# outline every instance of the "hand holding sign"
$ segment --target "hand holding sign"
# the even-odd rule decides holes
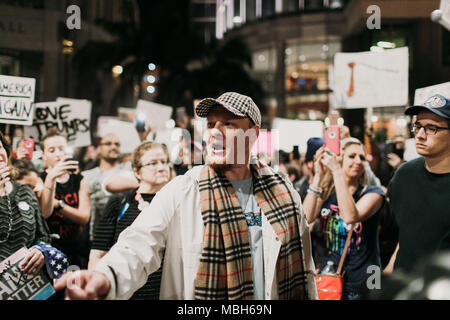
[[[30,275],[36,276],[44,265],[45,261],[44,255],[37,249],[36,248],[32,248],[26,256],[22,262],[20,266],[23,268],[23,271]]]

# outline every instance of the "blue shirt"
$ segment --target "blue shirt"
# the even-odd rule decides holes
[[[264,269],[263,248],[262,227],[261,210],[257,203],[253,193],[253,187],[252,178],[242,180],[236,180],[230,181],[234,188],[237,195],[248,225],[250,239],[250,243],[253,271],[254,297],[255,300],[264,300]]]

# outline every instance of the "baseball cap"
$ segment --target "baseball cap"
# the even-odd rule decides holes
[[[435,94],[429,98],[421,105],[416,105],[409,108],[405,110],[405,115],[417,115],[421,111],[427,110],[441,117],[446,119],[450,119],[450,100],[443,96],[439,94]]]
[[[218,105],[223,107],[234,114],[243,117],[247,117],[251,119],[253,123],[259,126],[261,125],[261,117],[260,110],[250,97],[234,92],[226,92],[216,99],[212,98],[206,98],[202,100],[196,105],[195,110],[196,114],[200,117],[207,117],[208,114],[213,107]]]
[[[307,140],[307,149],[305,157],[305,162],[313,161],[314,156],[318,149],[325,144],[325,143],[324,139],[317,137],[313,137]]]

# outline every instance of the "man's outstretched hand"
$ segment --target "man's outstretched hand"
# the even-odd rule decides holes
[[[54,287],[55,290],[61,290],[66,288],[65,295],[65,300],[100,300],[105,298],[109,292],[111,285],[109,279],[103,274],[99,272],[87,270],[80,270],[73,272],[67,272],[55,282]]]

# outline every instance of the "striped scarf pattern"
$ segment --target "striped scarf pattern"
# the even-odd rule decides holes
[[[195,299],[253,299],[253,273],[248,226],[237,196],[230,182],[223,176],[216,173],[210,166],[205,166],[202,170],[199,183],[200,195],[200,204],[204,227],[203,248],[195,282]],[[258,161],[255,165],[250,165],[253,177],[254,193],[255,198],[262,212],[267,218],[281,243],[281,247],[277,262],[278,294],[280,299],[307,299],[308,297],[301,239],[299,231],[299,223],[300,211],[296,206],[290,190],[281,176],[270,168]]]

